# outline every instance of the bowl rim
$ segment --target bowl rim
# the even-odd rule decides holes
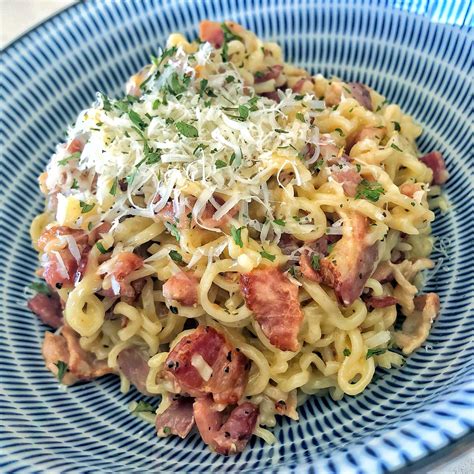
[[[442,468],[449,463],[460,459],[467,453],[473,449],[474,443],[474,427],[466,428],[464,433],[457,438],[449,438],[449,441],[438,450],[431,450],[428,454],[417,459],[412,459],[405,464],[389,471],[398,474],[409,474],[429,471]],[[75,0],[74,2],[57,10],[31,26],[5,44],[1,50],[4,54],[15,53],[16,48],[29,41],[32,33],[45,29],[47,25],[70,11],[98,4],[99,0]],[[452,394],[447,398],[442,400],[431,406],[431,409],[425,411],[421,410],[420,415],[425,414],[441,403],[445,402],[456,397]],[[3,465],[3,461],[6,461],[5,468],[9,460],[9,452],[0,452],[0,465]],[[458,387],[459,391],[469,390],[471,384],[474,388],[474,380],[463,384]],[[406,422],[406,424],[410,424],[416,421],[416,419]],[[298,465],[292,467],[296,469],[304,466]],[[355,444],[355,449],[360,448],[360,444]],[[32,44],[36,48],[38,47],[33,40]],[[411,12],[416,16],[419,12]],[[403,3],[398,7],[403,9]],[[310,467],[306,463],[304,467]],[[377,442],[381,439],[377,437]],[[398,430],[396,428],[390,431]]]

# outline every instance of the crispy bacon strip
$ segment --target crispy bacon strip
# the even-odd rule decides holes
[[[198,286],[198,278],[193,273],[181,271],[173,276],[164,283],[163,288],[163,295],[167,301],[171,304],[174,302],[178,302],[184,306],[192,306],[198,303],[198,294],[197,290]]]
[[[220,454],[229,455],[243,451],[254,431],[259,413],[258,407],[254,403],[246,402],[234,408],[225,420],[226,413],[222,411],[218,411],[211,399],[207,397],[198,399],[194,404],[194,415],[196,424],[203,440],[207,444],[215,451]]]
[[[204,42],[208,42],[216,48],[220,48],[224,41],[224,33],[219,22],[205,20],[200,22],[199,29],[199,36],[200,40]]]
[[[261,83],[268,81],[272,79],[277,79],[280,75],[283,70],[283,66],[281,65],[275,65],[270,67],[256,75],[255,76],[255,81],[254,81],[256,84]]]
[[[250,364],[249,360],[237,349],[230,344],[223,335],[211,327],[200,326],[190,334],[181,339],[178,343],[170,352],[166,360],[165,366],[164,377],[174,382],[176,390],[197,397],[211,394],[216,403],[235,404],[242,396],[247,383]],[[211,370],[208,380],[204,379],[197,367],[205,365],[210,366]]]
[[[69,287],[73,285],[80,260],[78,262],[77,256],[74,256],[66,240],[67,236],[71,236],[76,243],[80,255],[87,245],[87,236],[83,231],[74,229],[64,226],[54,226],[45,230],[39,238],[37,244],[40,251],[44,252],[42,257],[43,277],[50,286],[54,288]]]
[[[240,276],[240,287],[245,299],[246,304],[250,310],[254,312],[257,321],[261,327],[263,332],[268,338],[271,344],[282,350],[297,351],[299,346],[297,338],[303,317],[298,298],[298,289],[278,268],[267,268],[265,269],[257,269]]]
[[[396,297],[390,296],[372,296],[366,300],[366,304],[371,307],[374,308],[382,308],[391,306],[396,305],[398,301]]]
[[[340,302],[345,305],[350,305],[362,292],[366,281],[373,272],[378,253],[377,245],[369,245],[366,241],[368,230],[368,222],[366,217],[356,212],[343,214],[343,236],[335,245],[331,253],[320,261],[320,272],[323,283],[333,288]]]
[[[184,439],[189,433],[194,425],[193,398],[179,397],[174,399],[173,399],[169,407],[162,413],[158,415],[155,420],[155,426],[158,436],[163,437],[170,435],[176,435]]]
[[[72,384],[79,380],[89,380],[113,372],[113,369],[109,368],[104,360],[98,361],[93,354],[81,348],[79,342],[79,336],[68,326],[63,326],[60,336],[46,331],[42,347],[42,351],[46,366],[53,374],[57,375],[58,371],[57,363],[61,361],[67,364],[68,372],[63,376],[62,383],[68,385]]]
[[[429,334],[433,322],[440,310],[440,302],[437,293],[428,293],[414,297],[414,310],[409,313],[405,313],[406,318],[402,326],[402,330],[395,332],[395,343],[403,350],[404,354],[409,354],[422,345],[426,340]]]
[[[132,299],[141,291],[145,282],[141,279],[136,280],[136,282],[130,282],[128,277],[133,272],[139,269],[143,266],[143,258],[132,252],[120,252],[100,266],[100,272],[105,275],[104,279],[111,287],[101,291],[104,296],[120,296]],[[118,283],[118,289],[114,288],[114,282]],[[138,286],[133,284],[140,281]],[[139,290],[137,294],[137,289]]]
[[[341,183],[345,194],[350,197],[355,197],[357,190],[357,185],[361,182],[362,178],[360,174],[357,171],[356,167],[351,164],[345,164],[342,168],[334,167],[335,169],[331,171],[332,177],[339,183]]]
[[[27,304],[29,309],[38,316],[39,319],[45,324],[57,329],[63,324],[63,315],[61,302],[58,293],[54,292],[50,295],[48,295],[39,293],[30,299]]]

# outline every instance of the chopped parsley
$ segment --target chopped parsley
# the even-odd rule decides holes
[[[243,42],[242,38],[231,31],[228,26],[224,23],[221,23],[221,29],[223,30],[224,36],[224,40],[221,53],[223,63],[228,61],[228,44],[229,42],[234,40],[238,40]]]
[[[146,125],[142,118],[141,118],[139,114],[132,110],[128,110],[128,116],[129,118],[136,127],[140,130],[144,130],[146,127]]]
[[[51,293],[51,291],[48,285],[44,282],[40,281],[41,282],[32,282],[28,287],[37,293],[48,295],[52,294]]]
[[[118,178],[115,178],[115,179],[109,191],[109,195],[110,194],[114,196],[115,196],[117,192]]]
[[[179,230],[178,230],[176,225],[172,223],[166,222],[165,221],[165,226],[168,231],[171,235],[175,237],[175,238],[179,243],[180,239],[180,235]]]
[[[304,123],[305,121],[304,115],[300,112],[296,113],[296,118],[302,122]]]
[[[180,121],[175,123],[175,127],[176,127],[179,133],[188,138],[193,138],[198,137],[198,130],[193,126],[184,122]]]
[[[385,191],[381,184],[375,181],[369,181],[365,179],[361,179],[363,180],[357,185],[355,199],[359,199],[364,198],[372,202],[377,202],[381,195],[385,193]]]
[[[277,128],[276,127],[275,132],[280,133],[289,133],[288,131],[281,129]]]
[[[155,408],[150,404],[141,400],[137,403],[137,404],[135,408],[133,409],[132,413],[151,412],[155,412]]]
[[[304,99],[305,95],[295,95],[294,99],[298,101],[300,101]]]
[[[404,151],[400,148],[394,143],[393,143],[389,146],[392,146],[390,147],[400,152],[402,152]]]
[[[105,254],[109,251],[106,249],[105,248],[101,242],[97,242],[96,245],[96,246],[100,252],[101,254]]]
[[[155,99],[153,102],[152,107],[153,110],[157,110],[161,104],[160,100],[159,99]]]
[[[361,166],[360,164],[356,164],[356,169],[359,174],[361,170]]]
[[[267,252],[264,250],[260,252],[260,255],[264,258],[270,260],[272,263],[275,260],[276,256]]]
[[[342,129],[340,128],[336,128],[335,130],[342,138],[345,135]]]
[[[79,152],[75,152],[63,159],[58,161],[58,164],[62,166],[69,162],[71,160],[79,158],[81,156],[81,152],[77,151]]]
[[[322,159],[318,159],[314,164],[313,170],[314,169],[316,171],[320,171],[322,168],[324,164],[324,160]]]
[[[394,130],[398,132],[402,131],[401,130],[401,128],[399,122],[393,121],[392,122],[394,126]]]
[[[311,267],[316,271],[318,271],[320,268],[320,256],[316,254],[314,254],[311,259]]]
[[[347,357],[351,355],[351,350],[347,348],[346,347],[343,351],[343,355]]]
[[[226,83],[231,83],[235,81],[235,77],[230,75],[225,78]]]
[[[87,213],[91,211],[95,206],[95,203],[89,204],[83,201],[80,201],[81,213]]]
[[[281,219],[275,219],[273,222],[273,223],[281,226],[285,226],[286,224],[285,220]]]
[[[168,434],[171,433],[171,428],[168,426],[164,426],[163,428],[163,432],[164,434]]]
[[[78,182],[76,178],[75,179],[74,177],[73,182],[71,186],[71,189],[79,189],[79,187]]]
[[[178,96],[187,90],[191,79],[190,76],[183,76],[180,81],[179,75],[175,72],[173,72],[170,77],[167,85],[167,89],[173,96]]]
[[[327,251],[329,255],[333,250],[336,244],[335,243],[331,243],[333,244],[329,244],[327,247]]]
[[[182,262],[183,260],[183,259],[182,255],[178,252],[174,250],[171,250],[169,253],[170,258],[174,261],[177,262]]]
[[[367,359],[374,356],[383,354],[388,350],[384,348],[375,348],[373,349],[368,349],[366,356],[366,360]]]
[[[56,375],[57,378],[60,383],[62,382],[63,378],[66,373],[68,369],[68,364],[63,361],[59,360],[58,362],[54,364],[57,367],[58,371]]]
[[[216,160],[215,165],[217,169],[223,168],[227,166],[227,163],[225,161],[218,159],[220,160]]]
[[[239,105],[238,109],[239,115],[241,120],[246,120],[249,116],[249,108],[243,105]]]
[[[244,227],[237,228],[232,225],[231,228],[231,235],[236,245],[237,245],[242,248],[243,248],[243,242],[241,236],[241,231]]]
[[[98,95],[100,98],[102,102],[102,107],[104,111],[111,111],[111,103],[109,98],[104,94],[99,92]]]
[[[196,155],[199,150],[203,150],[209,146],[207,145],[206,145],[202,143],[198,145],[197,145],[193,152],[193,155],[196,156]]]
[[[202,98],[206,90],[208,84],[208,80],[207,79],[203,79],[200,81],[199,88],[199,96]]]

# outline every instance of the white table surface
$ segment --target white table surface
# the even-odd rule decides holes
[[[69,0],[0,0],[0,46],[3,48],[6,44],[36,24],[58,11],[76,2]],[[474,474],[474,447],[466,454],[440,468],[430,471],[432,474]]]

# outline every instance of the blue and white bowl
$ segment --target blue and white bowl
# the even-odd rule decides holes
[[[1,468],[3,472],[265,472],[293,470],[300,472],[382,472],[406,466],[468,436],[473,426],[473,293],[474,227],[472,218],[474,161],[469,126],[472,107],[472,56],[472,1],[309,1],[233,0],[211,1],[115,1],[82,2],[61,12],[8,46],[3,54],[1,192],[1,264],[2,319],[0,329],[1,357]],[[45,368],[39,351],[44,328],[26,308],[25,288],[32,280],[37,261],[28,234],[29,222],[44,206],[36,181],[65,130],[79,111],[92,101],[97,90],[119,95],[127,76],[142,67],[173,30],[195,36],[199,20],[204,19],[234,19],[263,37],[282,43],[288,60],[309,70],[369,84],[416,118],[426,130],[418,143],[422,152],[440,150],[444,154],[451,177],[445,189],[452,210],[437,217],[433,232],[441,240],[433,259],[443,259],[436,274],[430,275],[426,290],[439,292],[443,308],[424,347],[417,351],[400,370],[380,371],[378,378],[362,395],[336,402],[328,398],[311,398],[300,410],[300,422],[281,421],[275,432],[279,442],[271,447],[255,438],[241,455],[225,458],[211,453],[196,434],[185,440],[156,438],[153,427],[129,414],[127,404],[138,397],[135,391],[120,395],[118,379],[111,376],[63,391]]]

